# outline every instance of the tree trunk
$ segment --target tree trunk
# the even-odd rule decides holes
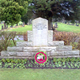
[[[48,21],[48,30],[52,30],[53,26],[52,22],[52,18],[49,18]]]
[[[6,29],[6,23],[4,21],[4,29]]]

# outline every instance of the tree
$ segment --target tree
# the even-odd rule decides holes
[[[5,23],[13,25],[18,23],[21,19],[21,15],[22,17],[26,12],[25,8],[24,7],[20,5],[16,2],[12,0],[1,0],[0,3],[0,19],[1,21],[5,21]],[[26,5],[27,5],[27,4],[26,3]]]
[[[28,21],[32,16],[33,15],[32,11],[28,11],[25,15],[21,17],[22,23],[23,21],[26,25]]]
[[[30,3],[31,11],[32,9],[33,13],[37,15],[37,17],[42,17],[48,19],[48,28],[49,30],[52,29],[52,25],[53,27],[52,22],[52,18],[63,18],[63,16],[66,20],[70,20],[79,19],[79,18],[80,17],[75,14],[79,12],[76,10],[79,10],[78,6],[79,8],[79,2],[80,4],[79,0],[33,0],[31,4]]]
[[[26,11],[26,13],[22,16],[21,17],[22,22],[27,23],[28,21],[28,19],[30,19],[32,15],[32,11],[28,9],[29,5],[28,7],[29,3],[31,3],[32,0],[13,0],[16,2],[20,5],[24,7]]]

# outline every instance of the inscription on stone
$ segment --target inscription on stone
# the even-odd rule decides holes
[[[37,30],[41,30],[46,29],[46,25],[44,25],[40,23],[39,23],[35,25],[34,25]]]
[[[33,45],[33,46],[37,47],[46,46],[48,45],[48,41],[47,43],[48,39],[47,37],[48,33],[48,20],[42,18],[38,18],[32,21],[34,22],[32,22],[33,28],[33,40],[32,38],[33,42],[32,41]]]

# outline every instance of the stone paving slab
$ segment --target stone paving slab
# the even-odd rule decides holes
[[[28,57],[32,56],[32,52],[17,52],[17,56],[20,57]]]
[[[64,51],[54,51],[56,52],[51,52],[51,54],[49,55],[54,56],[61,56],[59,55],[63,56],[64,55]]]
[[[59,51],[72,51],[72,46],[56,46],[56,50]]]
[[[79,50],[74,50],[70,51],[64,51],[64,55],[66,55],[75,56],[75,55],[79,56]]]
[[[23,47],[19,47],[13,46],[15,47],[7,47],[7,51],[10,52],[22,52],[23,51]]]
[[[6,52],[8,51],[1,51],[1,56],[5,56],[3,57],[7,56],[6,57],[10,55]]]
[[[39,51],[40,50],[45,51],[49,51],[54,50],[55,52],[56,48],[57,47],[23,47],[23,52],[30,51]]]
[[[48,46],[64,46],[64,41],[51,41],[53,42],[48,42]]]
[[[10,55],[8,56],[17,56],[17,52],[6,52]]]
[[[32,42],[29,42],[26,41],[22,42],[17,42],[16,45],[18,47],[31,47],[32,46]]]

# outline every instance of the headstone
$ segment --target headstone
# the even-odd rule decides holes
[[[34,20],[33,19],[32,25],[33,23],[33,46],[42,47],[43,46],[47,46],[48,44],[48,20],[42,18],[38,18]]]
[[[28,25],[32,24],[32,20],[30,19],[27,24]]]
[[[25,22],[23,22],[22,26],[24,27],[25,26]]]
[[[57,23],[54,24],[55,28],[59,28],[58,27]]]
[[[2,24],[2,31],[4,29]]]

